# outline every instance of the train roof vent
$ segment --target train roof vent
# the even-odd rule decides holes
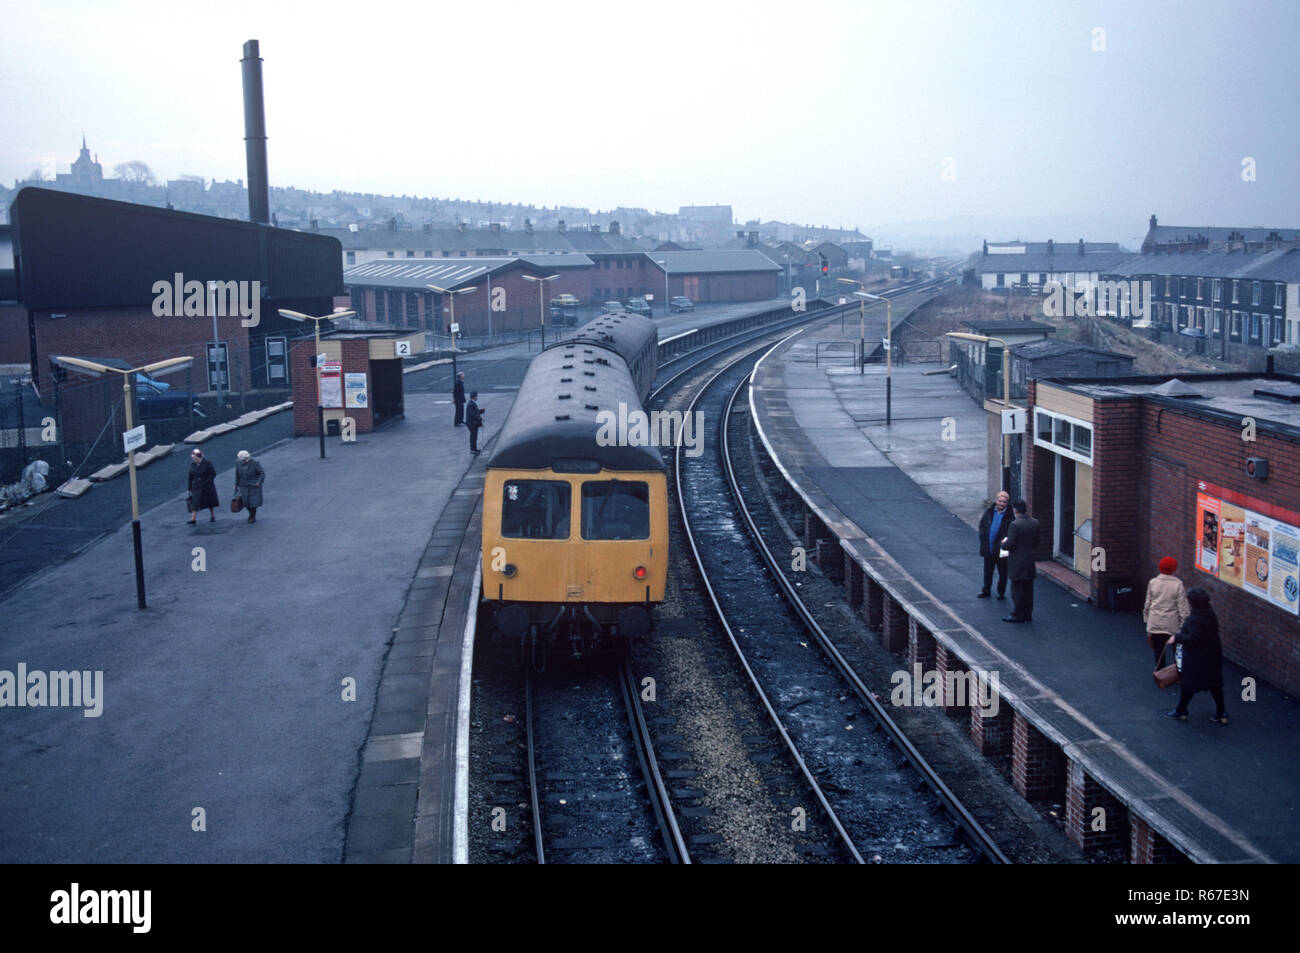
[[[555,420],[562,421],[571,419],[569,414],[555,414]]]
[[[564,364],[566,365],[562,365],[562,370],[564,370],[573,369],[574,365],[570,364]]]
[[[594,371],[584,371],[583,373],[585,377],[586,376],[594,377],[595,375]]]
[[[574,379],[571,377],[562,377],[560,380],[561,383],[571,383]]]
[[[557,395],[559,400],[564,400],[571,399],[571,394],[567,393]]]
[[[585,390],[594,392],[597,388],[593,385],[588,384],[583,386]]]
[[[594,404],[585,404],[585,409],[595,411],[599,409],[598,405]]]

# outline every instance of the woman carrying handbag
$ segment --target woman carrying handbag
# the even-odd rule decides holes
[[[1209,691],[1216,704],[1216,713],[1210,720],[1221,725],[1227,725],[1229,720],[1224,703],[1222,672],[1222,654],[1217,617],[1212,608],[1209,592],[1201,587],[1192,587],[1186,593],[1191,612],[1178,633],[1169,637],[1166,646],[1176,646],[1182,656],[1178,671],[1181,693],[1176,708],[1164,713],[1165,717],[1185,722],[1188,712],[1188,705],[1192,697],[1200,691]]]
[[[255,523],[257,510],[262,505],[263,499],[262,488],[265,477],[264,469],[258,461],[246,450],[241,450],[237,455],[237,461],[235,479],[235,492],[242,501],[242,506],[248,510],[248,523]]]

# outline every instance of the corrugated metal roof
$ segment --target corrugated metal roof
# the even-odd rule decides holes
[[[554,268],[591,266],[593,262],[586,255],[560,255],[558,256],[434,258],[379,259],[348,267],[344,272],[344,284],[350,287],[394,287],[427,290],[425,286],[431,284],[450,289],[518,267],[543,274]]]
[[[669,274],[751,272],[776,272],[781,268],[759,251],[751,250],[703,250],[699,251],[655,252],[650,257],[657,262],[663,262]]]

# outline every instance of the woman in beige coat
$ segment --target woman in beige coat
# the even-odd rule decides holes
[[[1158,562],[1159,574],[1150,581],[1147,589],[1143,615],[1146,626],[1148,644],[1153,650],[1154,664],[1158,667],[1166,642],[1170,636],[1179,632],[1191,612],[1184,585],[1175,575],[1178,564],[1173,557],[1164,557]]]

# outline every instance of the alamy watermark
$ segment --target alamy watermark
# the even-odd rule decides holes
[[[82,707],[84,717],[100,717],[103,709],[103,671],[28,671],[26,664],[19,662],[16,671],[0,670],[0,707]]]
[[[1124,318],[1144,319],[1150,313],[1151,281],[1135,281],[1077,281],[1072,288],[1058,281],[1047,282],[1044,286],[1043,314],[1049,317],[1091,317],[1109,315]]]
[[[176,272],[171,281],[161,280],[155,282],[151,289],[155,296],[152,306],[153,314],[160,317],[192,316],[197,317],[214,316],[221,317],[238,315],[241,319],[241,326],[248,328],[260,325],[261,285],[260,280],[244,281],[210,281],[205,284],[197,280],[186,281],[182,273]]]
[[[625,402],[619,402],[617,414],[614,410],[600,410],[595,417],[599,427],[595,441],[600,447],[619,446],[683,446],[687,457],[694,458],[701,455],[704,428],[703,411],[698,411],[692,416],[682,411],[652,411],[648,414],[637,408],[629,409]]]
[[[997,717],[1000,703],[998,671],[924,671],[919,663],[914,665],[912,671],[899,670],[892,673],[890,701],[895,707],[977,707],[984,717]]]

